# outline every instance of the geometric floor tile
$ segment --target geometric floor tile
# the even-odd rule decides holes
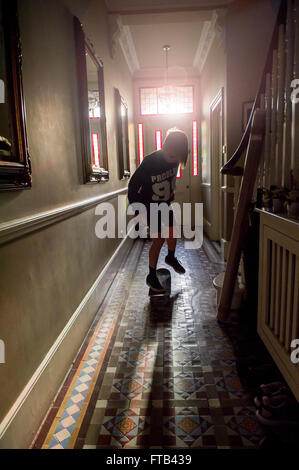
[[[173,379],[165,378],[164,381],[164,389],[167,390],[172,391],[174,395],[174,398],[178,398],[189,399],[193,397],[196,398],[196,395],[204,384],[204,378],[195,378],[184,373],[177,374]]]
[[[164,425],[167,430],[181,440],[187,445],[190,446],[194,445],[196,441],[206,433],[211,426],[211,423],[204,417],[193,414],[189,415],[185,415],[172,417],[168,418],[164,418]]]
[[[236,396],[241,397],[245,394],[245,391],[243,386],[237,374],[232,373],[217,382],[218,387],[220,387],[224,390]]]
[[[147,429],[148,429],[148,424],[145,418],[139,416],[131,410],[129,409],[123,411],[116,416],[106,420],[102,427],[102,431],[99,437],[98,444],[109,445],[107,444],[113,445],[114,442],[119,443],[123,447],[127,444],[133,439],[135,439]]]
[[[251,442],[253,444],[257,444],[261,440],[262,434],[262,430],[257,421],[254,414],[253,410],[247,409],[241,409],[236,415],[231,417],[227,422],[228,427],[240,436]]]
[[[127,377],[113,384],[114,388],[118,390],[121,394],[127,398],[131,399],[141,395],[143,391],[145,391],[149,386],[149,384],[145,384],[141,383],[143,382],[142,378],[134,376],[133,377],[131,376],[132,377]]]
[[[72,365],[72,370],[56,399],[33,445],[36,448],[63,449],[68,448],[105,449],[170,448],[256,448],[264,434],[256,418],[250,395],[238,376],[233,344],[223,328],[218,324],[216,316],[216,296],[212,279],[223,270],[222,260],[211,261],[204,250],[185,250],[183,240],[178,241],[176,255],[186,268],[185,275],[180,275],[171,270],[172,282],[171,303],[162,310],[155,311],[150,306],[145,278],[148,270],[149,242],[137,240],[117,275],[77,358]],[[164,259],[168,249],[164,245],[159,260],[159,267],[166,267]]]

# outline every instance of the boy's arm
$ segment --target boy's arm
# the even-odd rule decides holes
[[[140,196],[139,191],[143,184],[146,176],[145,166],[142,161],[141,165],[139,165],[134,173],[130,179],[128,186],[128,199],[130,204],[134,203],[135,202],[143,202],[142,199],[141,194]]]
[[[176,182],[177,178],[175,174],[173,181],[172,186],[172,188],[170,202],[173,202],[175,198],[175,194]],[[176,173],[177,175],[177,171],[176,169]]]

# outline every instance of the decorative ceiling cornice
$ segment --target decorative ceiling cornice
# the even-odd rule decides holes
[[[115,58],[116,46],[119,43],[132,76],[137,77],[142,76],[149,71],[141,69],[138,59],[133,39],[131,33],[130,26],[123,24],[121,15],[113,15],[109,17],[109,37],[111,58]],[[226,9],[217,9],[219,10],[214,10],[209,21],[205,21],[203,27],[198,46],[195,55],[193,63],[193,67],[189,67],[188,72],[194,75],[194,73],[201,73],[209,53],[211,46],[216,35],[219,37],[222,44],[225,50],[225,23]],[[150,70],[155,75],[161,75],[162,69],[159,68]],[[180,71],[179,75],[183,74]]]
[[[116,16],[112,17],[109,17],[109,45],[111,58],[115,57],[116,50],[116,46],[121,32],[120,29],[119,20],[120,22],[120,17]]]
[[[129,26],[123,25],[120,15],[115,17],[109,18],[110,51],[112,59],[115,57],[116,47],[117,42],[119,42],[129,69],[132,75],[133,75],[135,71],[139,70],[140,67],[135,47]]]
[[[150,2],[147,0],[128,0],[125,2],[122,0],[105,0],[109,15],[136,15],[152,13],[158,12],[156,13],[191,11],[209,11],[220,8],[228,8],[229,5],[237,0],[153,0]]]
[[[215,37],[215,25],[217,17],[216,11],[215,13],[214,11],[212,16],[211,21],[205,21],[204,24],[201,35],[197,50],[194,59],[193,66],[197,68],[200,73],[202,71],[213,41]]]
[[[119,39],[120,44],[126,60],[131,73],[133,75],[135,71],[139,70],[141,68],[140,67],[135,47],[133,39],[131,34],[130,27],[126,25],[122,25],[121,32]]]
[[[219,11],[213,11],[213,13],[210,21],[205,21],[196,53],[194,59],[193,66],[201,73],[207,58],[214,39],[217,34],[220,38],[223,45],[225,48],[225,12],[217,10]]]

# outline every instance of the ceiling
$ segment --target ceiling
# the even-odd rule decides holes
[[[225,6],[234,1],[235,0],[149,0],[106,0],[107,8],[112,11],[141,10],[162,9],[166,8],[173,9],[181,7],[214,7]]]
[[[131,72],[134,78],[165,77],[165,53],[163,49],[164,44],[170,45],[170,50],[168,54],[169,76],[193,76],[199,74],[214,37],[214,28],[217,17],[215,10],[222,12],[232,0],[154,0],[150,1],[146,0],[106,0],[110,21],[116,21],[120,30],[118,38]]]
[[[192,66],[194,58],[199,41],[203,25],[203,22],[192,23],[191,29],[189,23],[182,22],[180,23],[170,23],[139,25],[134,25],[130,27],[133,40],[139,62],[140,68],[165,68],[165,53],[162,47],[168,43],[171,47],[168,54],[168,62],[170,68],[178,65],[184,67],[188,67]]]

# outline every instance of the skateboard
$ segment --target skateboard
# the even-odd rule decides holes
[[[165,290],[164,292],[160,292],[154,291],[150,288],[149,290],[149,294],[151,305],[156,306],[161,306],[166,305],[168,304],[170,300],[171,284],[171,274],[169,270],[165,268],[159,268],[161,269],[157,269],[156,273],[159,280]]]

